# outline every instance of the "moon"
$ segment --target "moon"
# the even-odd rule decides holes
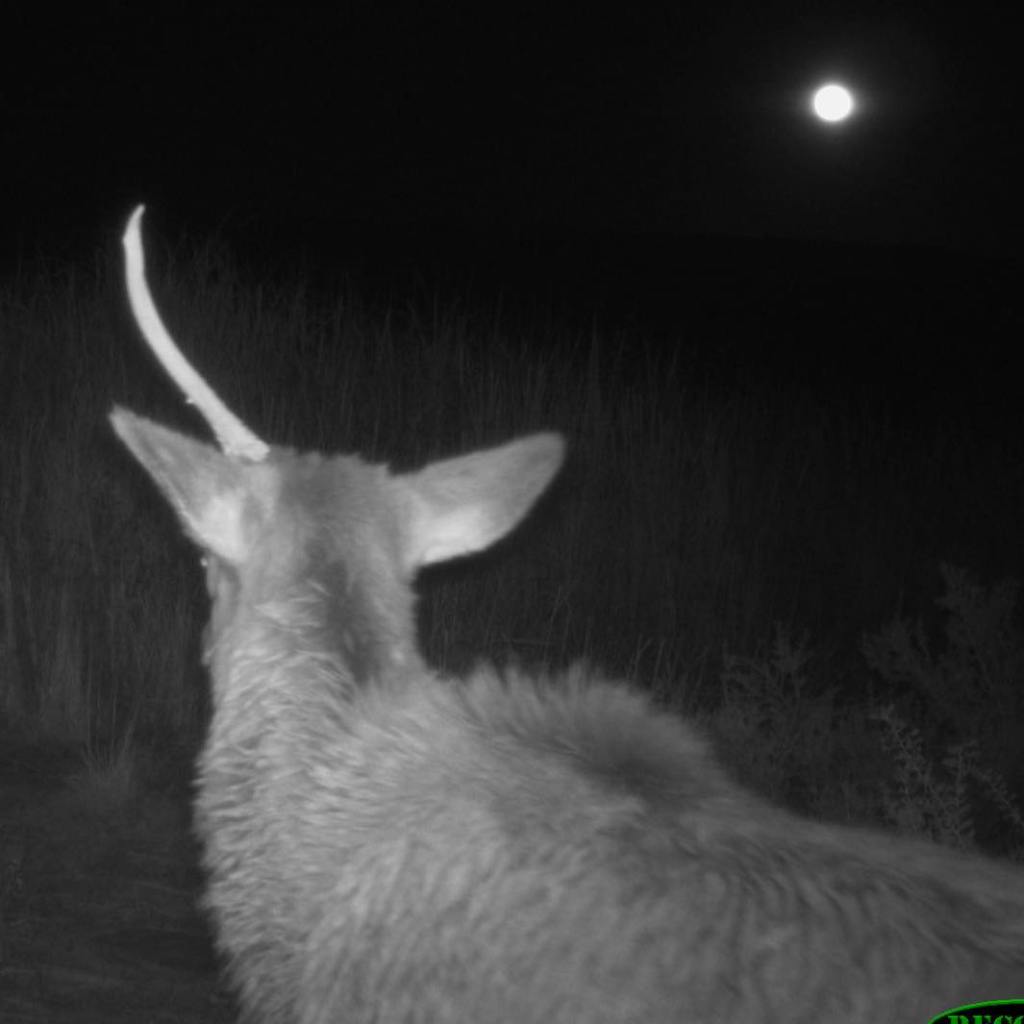
[[[819,87],[814,93],[812,101],[812,108],[814,113],[820,120],[831,123],[839,122],[846,119],[852,114],[854,106],[853,98],[849,90],[845,86],[832,82]]]

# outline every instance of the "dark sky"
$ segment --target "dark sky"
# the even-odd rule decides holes
[[[311,12],[213,2],[192,9],[180,4],[98,3],[4,15],[2,86],[3,175],[8,247],[62,223],[87,232],[120,220],[139,199],[175,218],[303,224],[328,232],[338,222],[446,224],[513,234],[537,227],[946,244],[981,251],[1015,252],[1020,231],[1021,133],[1015,35],[973,4],[944,15],[937,4],[918,5],[925,13],[900,13],[900,6],[723,2],[623,5],[599,15],[593,6],[340,3]],[[815,123],[806,111],[810,88],[820,80],[839,77],[856,89],[860,113],[839,130]]]

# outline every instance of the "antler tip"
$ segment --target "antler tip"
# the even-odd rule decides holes
[[[122,241],[125,246],[129,245],[132,239],[138,235],[140,230],[140,222],[146,208],[144,204],[138,204],[132,212],[128,221]]]

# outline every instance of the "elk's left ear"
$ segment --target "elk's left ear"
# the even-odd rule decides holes
[[[500,447],[430,464],[420,471],[394,478],[406,494],[409,511],[405,540],[405,561],[409,570],[485,549],[513,529],[524,517],[558,472],[564,459],[565,443],[558,434],[546,433],[523,438]]]
[[[155,482],[173,506],[187,532],[200,545],[231,564],[241,564],[248,557],[251,523],[247,529],[247,519],[257,508],[244,467],[211,446],[184,436],[121,408],[116,408],[109,416],[114,430]]]

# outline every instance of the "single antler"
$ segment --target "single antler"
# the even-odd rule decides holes
[[[195,406],[206,420],[226,455],[260,462],[269,454],[269,447],[232,413],[183,355],[167,330],[155,306],[145,278],[145,265],[140,227],[145,206],[139,205],[131,215],[123,239],[126,257],[126,282],[131,307],[143,336],[161,364],[182,391],[187,401]]]

